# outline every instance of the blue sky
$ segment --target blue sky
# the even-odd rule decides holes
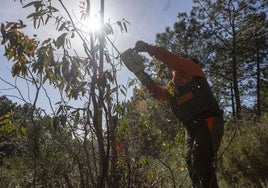
[[[188,12],[194,4],[189,0],[105,0],[105,21],[109,21],[113,23],[124,18],[131,23],[128,28],[128,33],[121,34],[119,31],[114,34],[116,35],[111,37],[115,42],[117,48],[122,52],[127,49],[134,47],[136,40],[143,40],[152,44],[154,43],[156,34],[164,31],[167,26],[172,27],[177,18],[177,14],[180,12]],[[48,27],[41,27],[38,31],[33,29],[32,22],[27,21],[26,17],[34,10],[30,9],[23,9],[20,3],[13,0],[1,0],[0,22],[23,20],[28,26],[25,32],[30,36],[36,33],[41,37],[43,35],[53,35]],[[15,83],[13,78],[10,76],[11,62],[8,62],[3,56],[4,50],[3,46],[0,46],[0,60],[1,66],[0,73],[0,77],[12,83]],[[72,13],[79,13],[79,4],[80,0],[63,0],[66,6],[70,9]],[[0,80],[0,90],[0,95],[7,93],[17,95],[16,91],[12,90],[1,90],[9,88],[7,85]],[[100,0],[91,0],[91,12],[98,15]],[[129,77],[133,78],[133,74],[126,70],[122,70],[121,74],[124,78]],[[18,81],[18,85],[22,86],[22,90],[25,96],[29,95],[27,90],[25,90],[25,82]],[[58,2],[55,0],[51,1],[54,2]]]
[[[164,31],[166,26],[172,26],[177,19],[178,12],[185,12],[190,10],[193,4],[191,0],[114,0],[112,1],[108,0],[106,5],[107,13],[107,17],[114,15],[116,19],[126,18],[131,24],[129,27],[129,31],[126,37],[128,41],[129,41],[127,45],[121,46],[124,48],[128,46],[133,46],[137,40],[141,39],[154,44],[155,36],[156,34]]]
[[[135,44],[136,41],[141,39],[151,43],[153,43],[157,33],[164,31],[166,26],[172,26],[177,19],[178,12],[186,12],[190,10],[193,5],[192,0],[105,0],[105,21],[110,20],[111,23],[115,22],[124,18],[131,23],[127,34],[121,36],[126,41],[129,41],[120,47],[119,45],[120,50],[124,50],[124,48]],[[20,3],[12,0],[1,0],[1,4],[0,21],[1,23],[6,21],[11,20],[15,21],[19,19],[26,20],[27,15],[31,14],[32,9],[22,9]],[[74,12],[79,12],[79,4],[80,0],[63,0],[68,8]],[[91,13],[99,12],[99,8],[100,0],[91,0]],[[29,0],[25,1],[29,3]],[[52,0],[56,2],[58,0]]]

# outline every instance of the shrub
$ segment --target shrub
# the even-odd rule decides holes
[[[233,135],[236,134],[230,145],[225,152],[221,161],[220,176],[222,187],[263,187],[267,186],[268,178],[267,174],[268,166],[268,162],[267,158],[268,154],[268,124],[267,126],[268,118],[266,117],[262,117],[264,118],[257,123],[252,120],[245,120],[241,122],[239,126],[232,124],[226,124],[229,126],[229,130],[226,131],[223,141],[222,148],[228,145]],[[235,133],[230,130],[231,126],[236,129]]]

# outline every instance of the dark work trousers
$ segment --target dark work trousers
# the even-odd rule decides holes
[[[214,164],[217,152],[218,151],[223,134],[224,129],[223,126],[223,119],[220,117],[214,117],[212,121],[212,129],[209,129],[209,124],[205,119],[197,121],[189,122],[185,124],[186,130],[186,144],[188,149],[186,159],[187,166],[192,183],[194,188],[216,188],[218,187]]]

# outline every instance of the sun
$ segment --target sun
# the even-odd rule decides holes
[[[81,19],[79,28],[84,31],[87,32],[97,34],[101,32],[102,28],[101,19],[100,21],[100,16],[98,14],[94,14],[94,15],[87,16],[86,18]]]
[[[85,20],[88,20],[86,24],[89,30],[94,33],[98,33],[100,32],[102,27],[101,28],[101,24],[102,26],[101,21],[98,15],[93,15],[95,16],[91,16],[87,19]]]
[[[101,32],[102,28],[100,11],[98,11],[100,8],[97,2],[93,2],[95,1],[89,3],[89,0],[80,0],[80,5],[74,9],[75,16],[77,21],[77,23],[76,27],[80,29],[85,32],[96,33],[96,34]]]

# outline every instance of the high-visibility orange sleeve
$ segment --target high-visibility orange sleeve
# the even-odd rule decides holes
[[[184,58],[174,54],[165,49],[166,48],[156,46],[152,46],[149,52],[148,53],[152,56],[161,61],[165,64],[173,71],[174,71],[174,76],[173,81],[179,81],[183,83],[186,83],[192,80],[193,77],[198,76],[205,78],[205,75],[200,66],[191,60],[187,58]]]

